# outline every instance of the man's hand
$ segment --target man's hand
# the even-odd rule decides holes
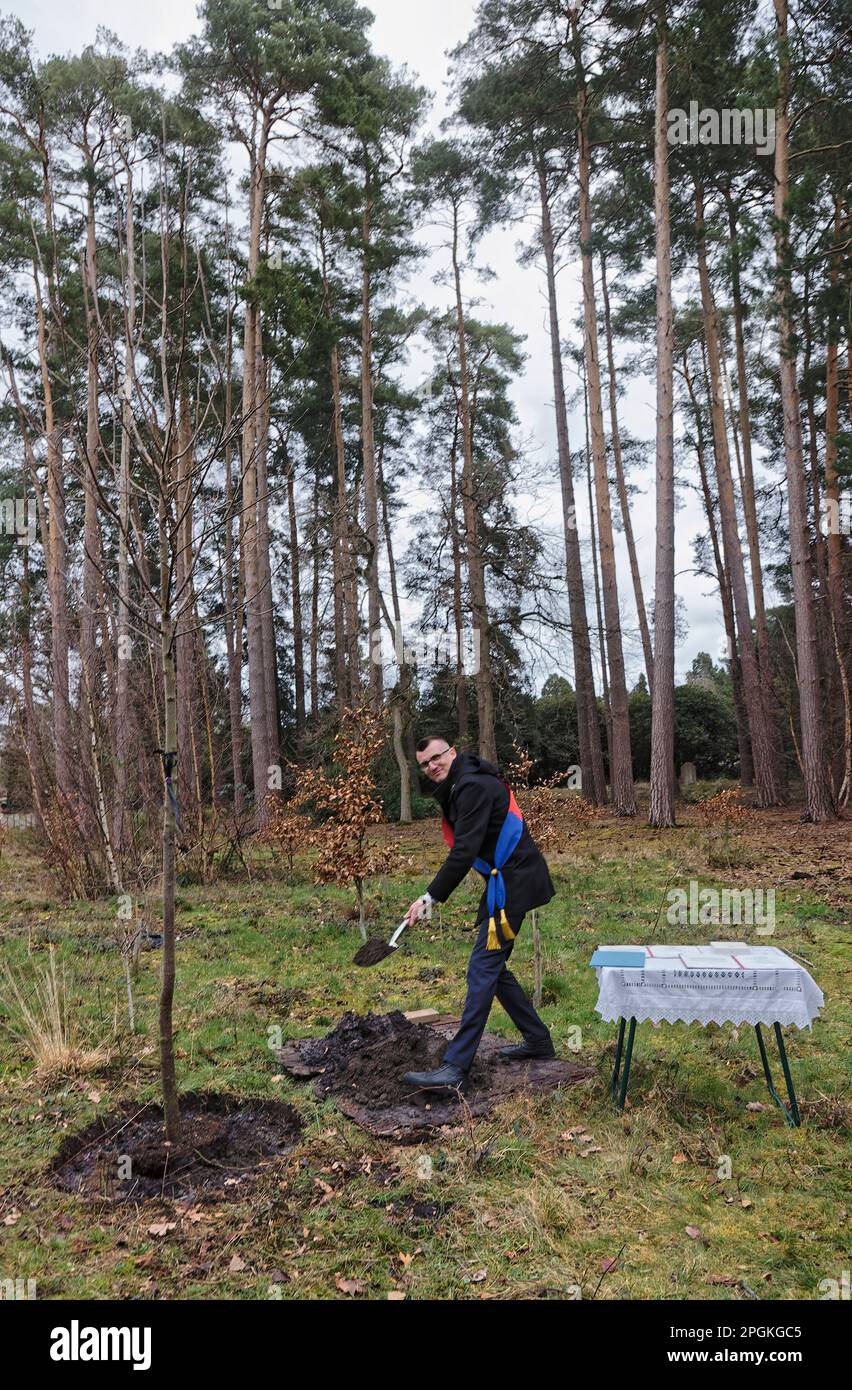
[[[433,900],[430,895],[426,893],[411,904],[406,914],[406,918],[409,926],[424,918],[431,919],[431,912]]]

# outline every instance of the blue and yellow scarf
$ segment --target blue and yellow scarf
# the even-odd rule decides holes
[[[524,828],[523,816],[510,787],[505,782],[509,795],[508,810],[495,847],[493,866],[481,858],[475,858],[473,867],[487,880],[486,901],[489,918],[487,950],[501,949],[497,929],[497,915],[499,911],[500,930],[505,940],[513,940],[516,934],[511,928],[505,911],[506,899],[506,888],[501,870],[517,847]],[[442,818],[442,834],[449,848],[454,846],[454,829],[445,814]]]

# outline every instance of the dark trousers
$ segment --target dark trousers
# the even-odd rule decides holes
[[[515,943],[511,939],[498,950],[487,950],[488,922],[486,918],[481,924],[467,970],[467,995],[459,1029],[444,1053],[443,1063],[455,1066],[465,1072],[469,1071],[486,1025],[495,996],[529,1045],[536,1048],[547,1047],[551,1040],[548,1028],[536,1012],[519,982],[506,965]],[[524,919],[523,915],[518,918],[509,917],[511,928],[517,933]],[[498,925],[498,940],[503,940]]]

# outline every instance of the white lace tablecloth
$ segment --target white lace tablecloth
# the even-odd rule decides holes
[[[644,968],[595,967],[600,987],[596,1010],[604,1020],[628,1019],[690,1023],[779,1024],[808,1029],[824,1004],[823,993],[803,966],[776,947],[730,942],[699,946],[604,947],[600,950],[632,950],[645,952]]]

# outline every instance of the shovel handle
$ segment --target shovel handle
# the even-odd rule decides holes
[[[403,919],[392,935],[388,944],[391,948],[396,948],[398,939],[408,924],[408,920],[406,915]]]

